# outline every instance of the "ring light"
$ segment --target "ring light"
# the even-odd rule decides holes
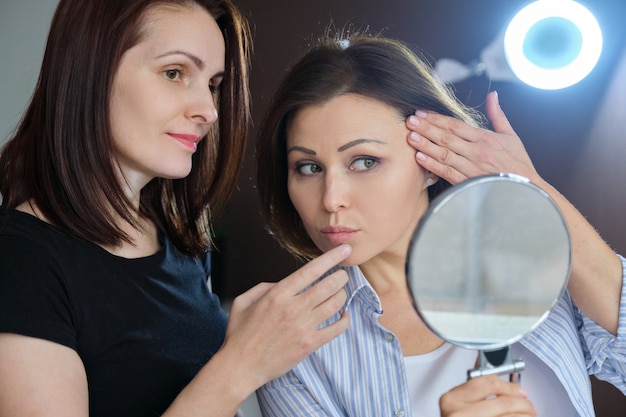
[[[602,34],[597,21],[587,8],[572,0],[538,0],[526,6],[516,14],[507,27],[504,38],[505,56],[513,73],[522,81],[532,86],[543,89],[558,89],[570,86],[578,82],[590,73],[598,61],[602,47]]]

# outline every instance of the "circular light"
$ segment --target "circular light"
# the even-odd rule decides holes
[[[534,87],[545,89],[561,89],[577,83],[590,73],[598,61],[602,47],[602,33],[594,16],[583,6],[572,0],[539,0],[526,6],[516,14],[507,27],[504,38],[505,56],[513,73],[522,81]]]

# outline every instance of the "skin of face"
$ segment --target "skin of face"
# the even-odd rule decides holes
[[[334,98],[320,106],[306,106],[296,113],[287,131],[288,169],[288,189],[289,195],[311,239],[324,252],[342,243],[352,244],[353,252],[343,265],[360,265],[376,257],[389,256],[399,260],[405,259],[411,235],[428,206],[425,170],[415,163],[415,152],[407,143],[407,130],[403,117],[393,108],[381,102],[357,94],[345,94]]]
[[[203,139],[216,119],[215,92],[223,77],[225,57],[224,39],[214,18],[205,10],[198,6],[185,7],[157,6],[148,10],[144,19],[142,40],[124,53],[114,78],[110,109],[115,155],[123,176],[135,195],[147,182],[156,177],[169,178],[182,178],[188,175],[192,166],[192,156],[199,141]]]

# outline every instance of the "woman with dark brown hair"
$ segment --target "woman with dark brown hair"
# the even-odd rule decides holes
[[[462,105],[433,75],[427,63],[401,41],[356,33],[349,37],[323,38],[290,68],[274,96],[261,127],[257,148],[258,182],[262,213],[272,235],[295,256],[308,260],[347,242],[353,251],[337,268],[348,271],[347,300],[343,310],[350,313],[350,328],[317,350],[285,375],[267,383],[257,393],[264,417],[311,416],[521,416],[548,415],[592,417],[594,412],[588,373],[593,373],[626,392],[626,293],[622,290],[626,260],[611,252],[560,199],[568,224],[581,227],[572,231],[575,244],[596,251],[607,264],[594,270],[589,254],[574,260],[575,282],[570,284],[544,323],[511,347],[513,355],[526,358],[523,386],[490,374],[466,381],[465,370],[474,368],[478,352],[451,345],[429,329],[416,314],[406,279],[406,259],[412,234],[433,197],[451,184],[482,173],[512,172],[542,184],[491,93],[488,99],[488,115],[498,131],[489,133],[476,113]],[[596,272],[603,275],[596,288],[591,288]],[[589,294],[583,295],[577,285],[584,285]],[[340,312],[324,324],[334,324]]]
[[[16,416],[232,416],[247,397],[263,383],[286,372],[309,353],[347,328],[347,316],[334,326],[318,328],[345,300],[346,273],[337,273],[306,291],[316,279],[350,253],[347,245],[313,261],[278,284],[260,284],[234,300],[229,319],[210,289],[211,224],[228,201],[240,168],[250,121],[248,79],[250,36],[247,23],[229,0],[61,0],[54,16],[37,86],[17,131],[0,153],[0,363],[0,416]]]

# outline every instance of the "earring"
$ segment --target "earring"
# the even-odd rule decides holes
[[[428,187],[432,186],[435,182],[433,178],[429,177],[427,177],[425,181],[427,186]]]

